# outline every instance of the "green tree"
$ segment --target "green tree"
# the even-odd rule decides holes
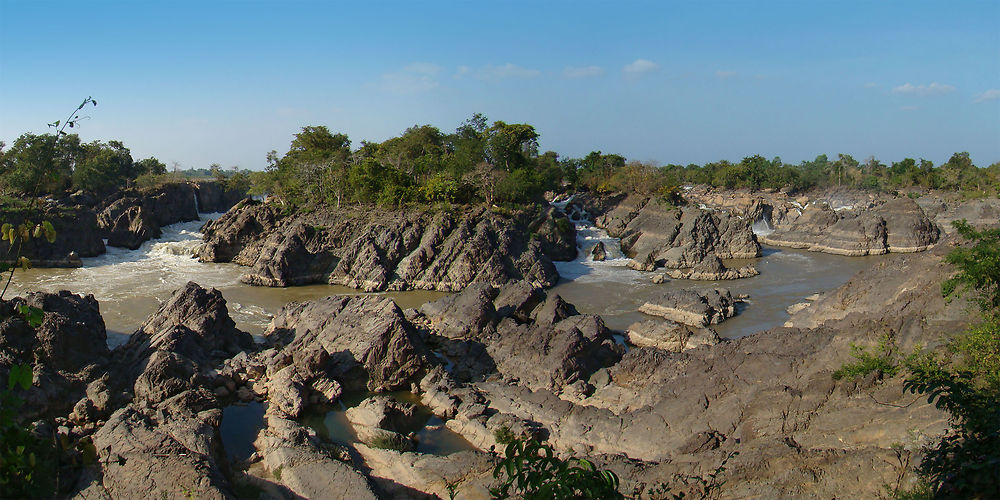
[[[485,153],[487,161],[498,167],[502,168],[508,172],[512,172],[527,165],[529,160],[537,156],[538,140],[539,136],[532,125],[524,124],[508,124],[502,121],[496,121],[486,132],[486,142]]]

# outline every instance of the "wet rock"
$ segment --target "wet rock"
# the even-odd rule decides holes
[[[666,291],[658,298],[641,306],[638,311],[651,315],[658,316],[675,322],[693,326],[705,326],[719,323],[735,315],[736,311],[735,305],[738,301],[726,289],[712,289],[701,291],[691,290]]]
[[[602,262],[606,260],[607,256],[607,252],[605,246],[603,242],[599,242],[592,248],[591,252],[592,260],[596,262]]]
[[[626,337],[631,344],[641,347],[650,347],[673,352],[678,352],[706,345],[717,345],[721,340],[717,333],[712,329],[695,327],[670,321],[649,320],[632,324],[626,331]]]

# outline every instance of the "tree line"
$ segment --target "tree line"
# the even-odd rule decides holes
[[[860,161],[844,153],[831,160],[826,154],[798,164],[786,164],[778,157],[769,160],[759,155],[749,156],[736,163],[725,160],[698,165],[654,164],[626,159],[623,155],[594,151],[581,158],[563,157],[554,151],[539,152],[539,134],[531,124],[490,121],[476,113],[448,134],[429,124],[410,127],[400,135],[381,142],[362,141],[355,147],[346,134],[331,132],[326,126],[307,126],[294,136],[287,153],[280,155],[274,150],[267,155],[267,167],[263,172],[224,171],[217,165],[186,172],[202,177],[213,177],[236,189],[271,195],[292,208],[318,203],[336,206],[346,203],[398,206],[410,203],[529,203],[539,201],[545,191],[578,190],[659,194],[675,200],[681,185],[702,184],[724,188],[805,190],[838,186],[885,191],[915,188],[960,191],[969,195],[995,195],[1000,187],[1000,162],[979,169],[965,152],[957,153],[939,166],[928,160],[907,158],[887,165],[873,157]],[[155,158],[134,161],[128,148],[118,140],[82,143],[78,136],[25,133],[8,148],[0,141],[0,190],[9,195],[36,196],[80,189],[100,194],[131,185],[150,185],[181,177],[184,172],[169,174],[165,165]]]

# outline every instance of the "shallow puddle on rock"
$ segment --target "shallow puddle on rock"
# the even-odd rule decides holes
[[[263,420],[265,409],[264,404],[254,401],[246,403],[236,403],[223,408],[223,414],[220,426],[220,433],[224,448],[227,456],[235,461],[246,461],[255,450],[253,443],[264,424]]]

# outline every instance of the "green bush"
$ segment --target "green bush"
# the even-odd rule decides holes
[[[613,472],[600,470],[587,460],[574,458],[563,460],[557,457],[552,447],[533,439],[524,440],[516,439],[507,444],[504,457],[494,470],[494,477],[498,478],[505,477],[501,486],[491,489],[491,494],[494,499],[505,499],[514,496],[529,500],[573,498],[578,499],[608,499],[625,498],[618,491],[619,479]]]
[[[851,343],[851,355],[856,361],[844,364],[832,374],[834,380],[849,379],[855,379],[866,376],[874,372],[880,378],[884,376],[892,377],[899,372],[899,368],[893,338],[887,334],[881,338],[876,346],[869,352],[869,348]]]

